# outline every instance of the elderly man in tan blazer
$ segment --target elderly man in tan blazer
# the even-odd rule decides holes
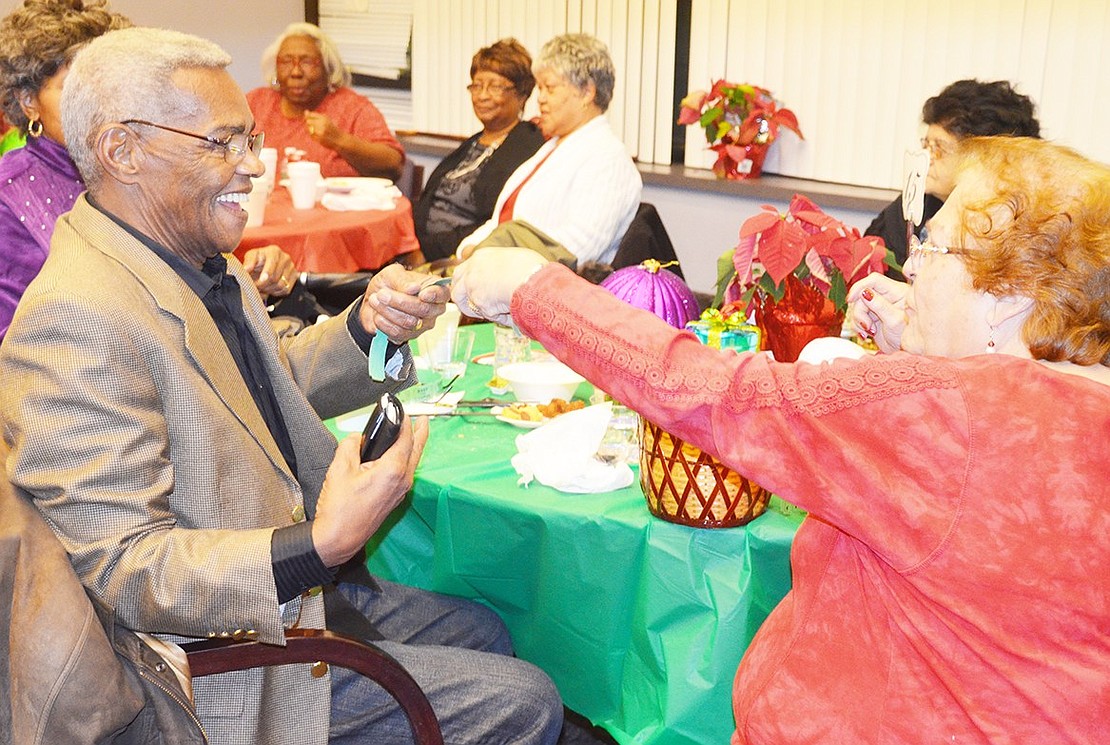
[[[270,328],[261,300],[239,262],[225,255],[240,241],[251,177],[263,173],[250,109],[226,69],[231,59],[218,47],[199,38],[153,29],[129,29],[102,36],[76,56],[62,95],[63,128],[89,192],[57,224],[48,261],[23,299],[0,351],[0,402],[11,480],[27,490],[62,541],[83,584],[127,625],[172,659],[170,641],[216,635],[249,636],[282,645],[285,626],[334,627],[374,638],[406,666],[428,694],[448,742],[552,742],[559,734],[562,711],[557,692],[544,673],[512,657],[507,632],[495,615],[475,604],[371,579],[358,559],[363,545],[407,492],[427,435],[426,422],[404,427],[399,442],[375,463],[360,464],[357,436],[337,444],[320,420],[374,401],[384,389],[404,387],[414,378],[406,343],[445,309],[446,289],[421,286],[422,277],[392,266],[376,275],[365,295],[340,316],[279,342]],[[408,726],[386,695],[344,671],[287,665],[196,680],[194,704],[212,743],[404,742]],[[372,334],[380,330],[390,338],[390,379],[377,385],[366,375]]]

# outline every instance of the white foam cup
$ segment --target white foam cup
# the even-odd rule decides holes
[[[316,205],[318,183],[321,179],[319,163],[308,161],[296,161],[287,163],[288,179],[288,188],[291,196],[294,209],[311,209]]]
[[[246,226],[255,227],[263,225],[268,195],[268,186],[265,177],[252,177],[252,189],[244,206],[248,216]]]

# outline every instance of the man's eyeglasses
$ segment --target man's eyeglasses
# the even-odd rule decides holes
[[[482,84],[474,82],[468,85],[465,89],[473,96],[485,92],[494,97],[500,98],[510,91],[514,90],[516,86],[496,83],[490,83]]]
[[[129,119],[120,123],[125,124],[137,124],[148,126],[201,140],[219,147],[223,148],[225,160],[232,165],[238,165],[249,151],[257,157],[262,152],[264,141],[264,133],[260,132],[251,134],[241,133],[234,134],[222,139],[195,133],[139,119]]]

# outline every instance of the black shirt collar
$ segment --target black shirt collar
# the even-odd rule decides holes
[[[96,203],[90,196],[86,196],[89,204],[109,218],[163,260],[201,299],[215,286],[219,284],[226,271],[226,258],[220,253],[206,260],[203,269],[198,269],[190,263]]]

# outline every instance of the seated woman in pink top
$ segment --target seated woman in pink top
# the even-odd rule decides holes
[[[334,44],[317,26],[307,23],[290,24],[262,55],[263,78],[271,81],[271,87],[251,90],[246,96],[259,130],[266,132],[266,146],[278,148],[279,160],[290,147],[303,152],[300,159],[319,162],[323,176],[377,176],[395,180],[400,176],[405,152],[389,128],[382,114],[368,99],[351,89],[351,73],[344,64]]]
[[[796,537],[792,553],[793,589],[764,622],[741,661],[733,692],[736,743],[1105,743],[1110,706],[1110,168],[1040,139],[998,137],[961,140],[955,189],[929,224],[929,242],[912,246],[905,267],[908,286],[875,274],[854,285],[850,298],[856,327],[877,337],[886,353],[824,363],[776,363],[763,354],[717,351],[524,249],[484,249],[455,270],[452,296],[462,310],[516,325],[563,361],[651,420],[809,512]]]

